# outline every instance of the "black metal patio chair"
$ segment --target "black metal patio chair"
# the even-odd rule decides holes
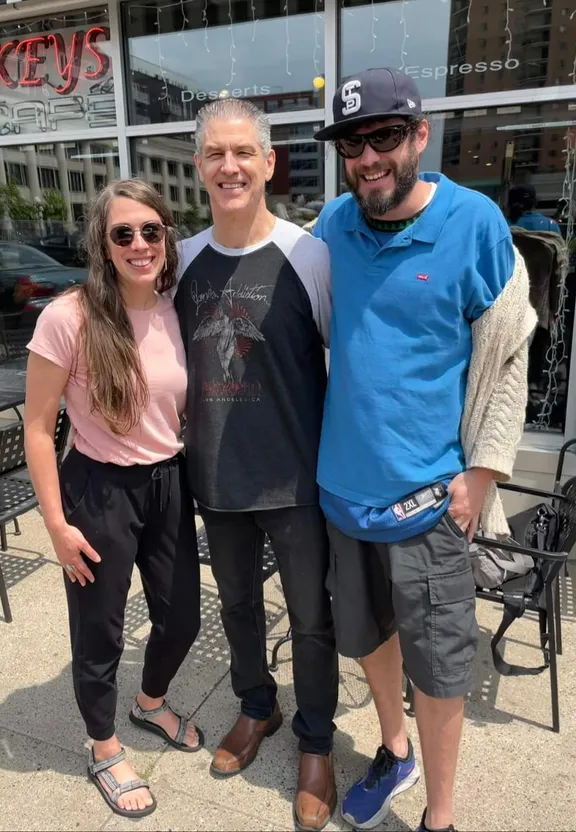
[[[22,420],[0,426],[0,549],[7,552],[6,524],[14,520],[15,534],[20,535],[20,530],[17,518],[37,506],[38,501],[31,482],[26,464],[24,444],[24,426]],[[57,415],[54,440],[58,464],[61,460],[66,446],[70,425],[66,412],[63,408]],[[12,617],[5,580],[0,566],[0,598],[6,623],[12,623]]]
[[[566,563],[569,552],[576,541],[576,501],[574,493],[564,493],[560,490],[550,491],[522,486],[511,483],[503,483],[498,486],[504,490],[538,498],[553,507],[558,513],[560,520],[560,528],[554,544],[549,550],[537,549],[524,545],[523,532],[527,511],[521,512],[507,519],[515,542],[502,541],[485,538],[480,535],[475,536],[474,543],[531,556],[534,560],[534,566],[531,574],[513,578],[495,589],[476,588],[476,597],[504,606],[503,621],[491,641],[491,649],[496,670],[503,675],[536,675],[548,669],[550,673],[552,724],[553,731],[558,733],[560,729],[557,656],[561,651],[561,622],[558,583],[560,574]],[[526,609],[538,613],[540,641],[544,662],[539,668],[524,668],[508,664],[502,657],[498,648],[499,642],[514,620],[522,615]],[[414,715],[414,700],[412,683],[407,679],[408,715]]]

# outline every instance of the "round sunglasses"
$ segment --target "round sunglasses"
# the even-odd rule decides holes
[[[401,124],[378,128],[370,133],[362,134],[351,134],[335,140],[334,145],[338,154],[344,158],[349,159],[359,158],[363,153],[367,143],[375,152],[384,153],[393,151],[405,140],[413,128],[406,124]]]
[[[110,239],[116,246],[123,247],[127,247],[132,244],[136,233],[140,233],[143,241],[147,244],[153,245],[161,243],[165,236],[166,228],[162,223],[151,221],[143,224],[140,229],[136,229],[127,224],[123,224],[115,226],[108,232]]]

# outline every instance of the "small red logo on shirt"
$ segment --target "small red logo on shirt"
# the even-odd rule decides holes
[[[429,275],[424,273],[418,273],[417,275],[417,279],[421,281],[428,281],[429,277]]]

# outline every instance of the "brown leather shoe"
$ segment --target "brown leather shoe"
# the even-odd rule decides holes
[[[309,832],[316,832],[323,829],[328,822],[336,807],[337,796],[332,755],[318,755],[307,753],[301,753],[298,785],[294,805],[295,819],[299,829]]]
[[[230,732],[224,737],[215,754],[210,769],[214,775],[222,777],[234,776],[251,764],[257,755],[261,743],[264,738],[272,736],[280,727],[282,723],[282,715],[277,702],[272,716],[267,720],[255,720],[241,713]]]

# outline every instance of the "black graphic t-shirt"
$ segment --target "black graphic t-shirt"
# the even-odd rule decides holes
[[[270,236],[258,244],[242,250],[224,248],[214,241],[211,228],[181,243],[180,279],[175,300],[187,354],[189,377],[185,439],[190,487],[199,503],[216,510],[245,511],[315,504],[317,500],[316,469],[326,382],[326,369],[324,345],[328,346],[331,307],[329,253],[325,244],[293,224],[278,218]]]

